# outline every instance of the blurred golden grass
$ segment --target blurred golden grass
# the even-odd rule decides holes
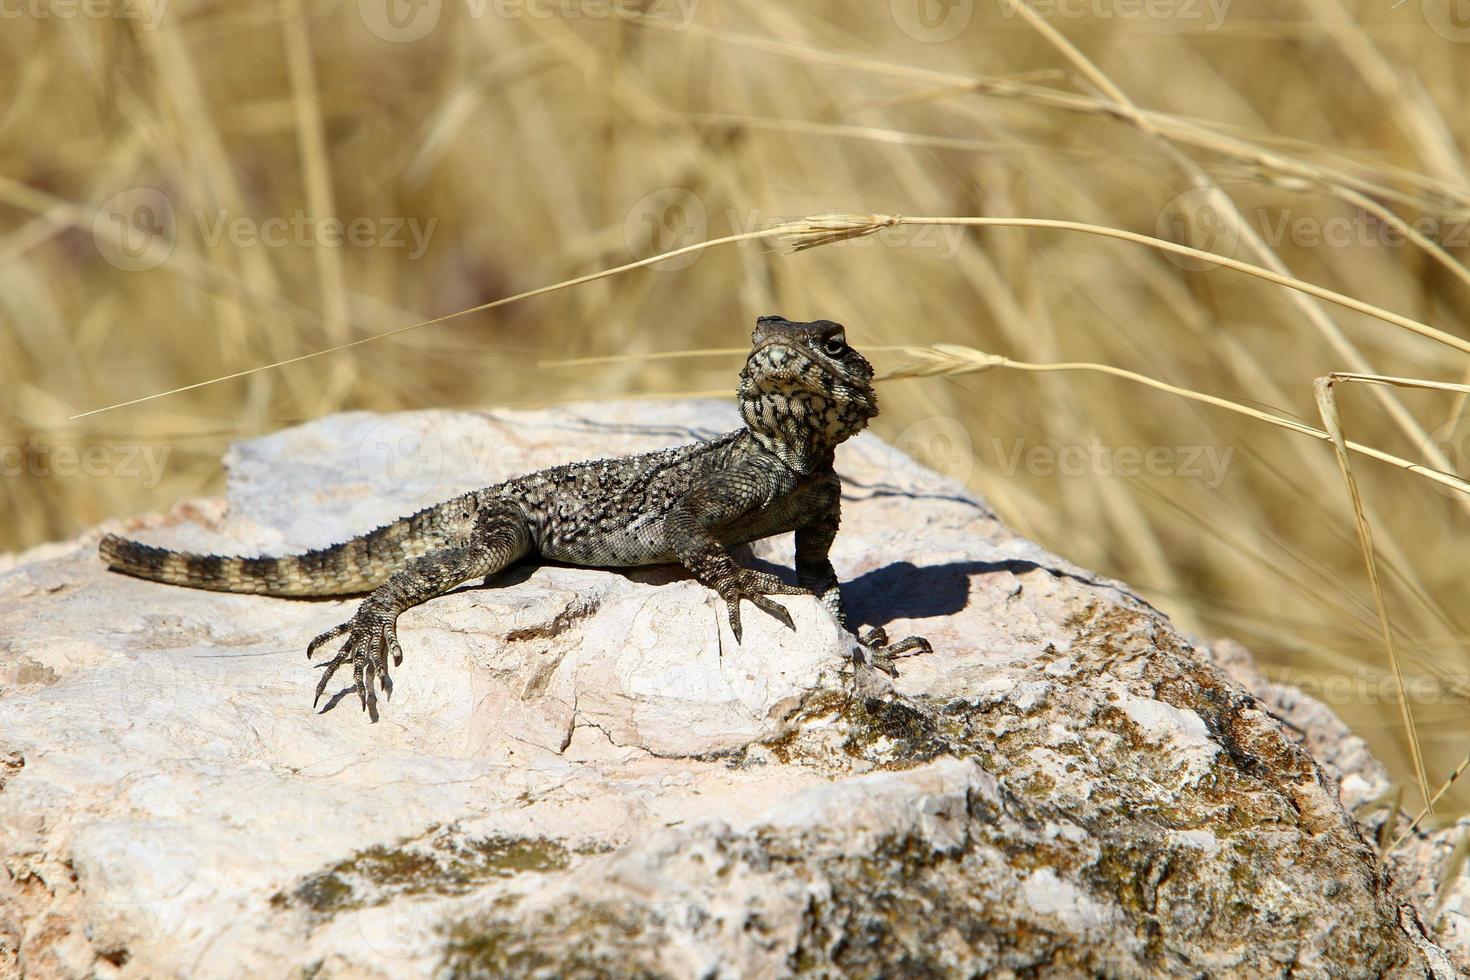
[[[968,347],[1025,362],[1103,364],[1310,426],[1313,379],[1335,371],[1464,382],[1470,185],[1465,170],[1470,48],[1434,22],[1434,4],[1248,3],[1173,3],[1170,16],[1125,16],[1126,0],[1020,7],[1008,0],[930,9],[969,18],[951,40],[903,3],[696,3],[690,24],[669,20],[673,3],[645,4],[645,16],[591,16],[591,0],[539,8],[443,3],[435,29],[413,42],[383,40],[361,1],[170,4],[154,26],[120,17],[21,17],[0,34],[0,371],[0,446],[8,447],[0,549],[64,537],[109,515],[164,508],[180,496],[221,490],[220,455],[229,441],[335,411],[528,403],[730,387],[739,353],[691,360],[640,357],[573,371],[535,367],[543,359],[739,346],[759,313],[838,319],[892,371],[912,348]],[[1413,768],[1350,507],[1332,450],[1242,415],[1087,373],[985,371],[888,382],[878,432],[972,484],[1011,524],[1073,560],[1134,584],[1197,635],[1241,638],[1276,678],[1314,686],[1406,781]],[[1432,784],[1449,772],[1470,746],[1462,498],[1390,465],[1354,462]],[[1102,238],[1045,228],[893,228],[792,255],[758,242],[732,245],[147,403],[70,421],[73,414],[349,343],[703,240],[770,228],[789,216],[851,211],[1056,220],[1179,241],[1446,333],[1461,351],[1302,291]],[[1466,473],[1462,395],[1376,386],[1340,406],[1355,442],[1432,470]],[[295,235],[276,245],[212,235],[222,214],[256,228],[298,214],[433,224],[425,252],[386,243],[331,248]],[[1234,450],[1223,483],[1183,471],[1077,473],[1006,463],[1030,451],[1092,445],[1124,448]],[[172,209],[172,233],[149,241],[138,272],[118,267],[111,200],[132,188],[150,188]],[[133,445],[171,451],[158,486],[114,467],[94,476],[59,465],[60,446],[116,461]]]

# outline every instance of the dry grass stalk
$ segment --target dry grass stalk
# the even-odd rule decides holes
[[[1442,911],[1456,880],[1462,875],[1468,859],[1470,859],[1470,827],[1461,831],[1442,871],[1437,889],[1433,911],[1434,925]]]
[[[915,362],[885,373],[880,380],[959,375],[999,368],[1038,372],[1088,371],[1121,378],[1194,401],[1230,411],[1243,416],[1329,443],[1336,441],[1330,433],[1278,415],[1195,390],[1173,385],[1113,366],[1085,362],[1041,364],[1027,363],[957,345],[936,345],[927,348],[911,347],[900,348],[916,358]],[[1470,495],[1470,483],[1451,474],[1435,470],[1357,442],[1344,440],[1345,447],[1354,452],[1405,470],[1466,495]],[[1423,387],[1459,387],[1448,383],[1420,382]]]
[[[1383,822],[1379,826],[1375,842],[1378,862],[1383,863],[1391,849],[1392,833],[1393,829],[1396,825],[1403,806],[1403,786],[1395,786],[1391,805],[1387,809]]]
[[[1394,675],[1404,727],[1408,736],[1418,787],[1427,812],[1432,813],[1434,802],[1430,797],[1421,748],[1394,636],[1379,576],[1371,529],[1365,515],[1361,495],[1348,452],[1341,419],[1334,395],[1334,384],[1341,379],[1330,375],[1316,380],[1314,390],[1320,414],[1331,439],[1349,495],[1362,554],[1379,621],[1383,643]]]
[[[1410,825],[1392,844],[1390,851],[1395,850],[1419,828],[1432,813],[1432,806],[1440,801],[1458,780],[1470,764],[1470,755],[1467,755],[1445,781],[1440,785],[1421,811],[1413,820]]]
[[[1470,342],[1420,322],[1325,288],[1238,260],[1126,230],[1079,222],[1044,219],[1013,219],[970,217],[911,217],[860,212],[833,212],[789,220],[765,229],[700,242],[621,265],[563,281],[309,353],[68,416],[71,421],[283,367],[457,319],[721,246],[774,238],[793,253],[873,235],[887,228],[902,226],[954,226],[1031,228],[1072,231],[1137,243],[1252,275],[1383,320],[1470,355]]]

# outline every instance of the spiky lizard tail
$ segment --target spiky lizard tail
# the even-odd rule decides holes
[[[151,546],[108,533],[99,544],[99,555],[111,569],[147,580],[206,590],[286,597],[338,596],[371,592],[408,562],[442,546],[460,526],[444,512],[463,511],[463,499],[447,502],[398,520],[343,543],[297,555],[277,557],[244,557],[195,554]]]

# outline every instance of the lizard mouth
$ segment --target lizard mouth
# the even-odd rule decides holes
[[[780,338],[775,338],[760,345],[749,354],[744,375],[757,390],[793,392],[799,390],[824,400],[868,406],[868,415],[876,414],[876,399],[868,379],[849,372],[841,365]]]
[[[751,351],[746,364],[753,369],[752,373],[765,376],[794,376],[800,374],[807,368],[817,366],[812,358],[784,341],[778,340],[770,340]]]
[[[844,384],[856,387],[866,387],[866,380],[853,375],[840,364],[794,345],[783,339],[772,339],[753,350],[747,360],[747,371],[754,379],[769,378],[778,380],[805,381],[827,390],[834,384]],[[823,384],[824,379],[832,380]]]

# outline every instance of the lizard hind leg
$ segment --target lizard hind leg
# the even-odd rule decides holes
[[[404,612],[471,579],[489,578],[528,553],[533,545],[530,527],[519,511],[510,504],[480,512],[473,534],[463,543],[433,551],[408,563],[362,601],[352,619],[317,636],[308,644],[307,655],[310,659],[318,648],[345,636],[334,658],[323,663],[324,671],[317,685],[313,707],[318,704],[336,670],[351,664],[354,688],[365,711],[375,711],[374,681],[386,696],[391,696],[392,682],[387,665],[390,658],[395,666],[402,664],[403,652],[396,633],[397,618]]]

